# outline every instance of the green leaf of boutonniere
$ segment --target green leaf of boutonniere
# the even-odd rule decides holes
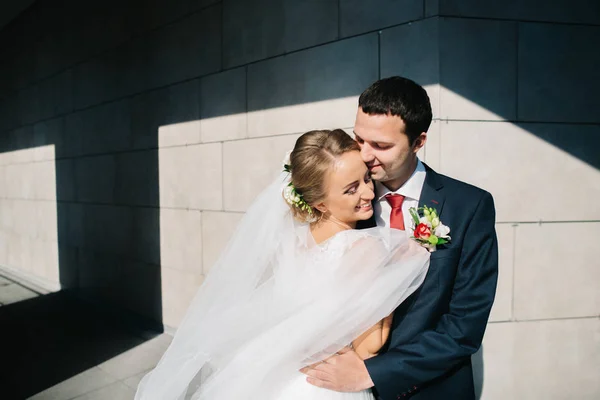
[[[418,225],[420,222],[420,220],[416,209],[414,208],[410,208],[409,211],[412,218],[415,223],[415,225]]]

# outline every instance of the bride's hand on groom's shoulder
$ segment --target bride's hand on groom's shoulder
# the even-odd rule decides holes
[[[306,367],[300,370],[303,374],[307,375],[307,382],[315,386],[324,388],[340,392],[356,392],[368,389],[374,386],[363,360],[355,351],[346,346],[335,355],[321,362]]]

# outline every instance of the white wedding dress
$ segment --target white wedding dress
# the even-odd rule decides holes
[[[342,231],[320,245],[315,244],[308,225],[295,222],[280,193],[286,183],[284,175],[266,189],[255,201],[242,220],[230,242],[197,294],[171,344],[155,369],[145,376],[140,383],[135,399],[142,400],[231,400],[243,398],[253,400],[370,400],[374,398],[370,390],[354,393],[340,393],[310,385],[298,369],[331,356],[390,313],[423,282],[429,263],[429,253],[408,238],[404,232],[381,228]]]
[[[332,279],[337,275],[333,268],[343,268],[344,266],[339,263],[340,257],[347,251],[350,244],[359,237],[368,238],[370,233],[361,234],[357,231],[347,231],[337,235],[319,246],[315,244],[310,233],[306,232],[309,245],[306,251],[306,268],[303,272],[303,277],[294,276],[280,277],[280,298],[290,302],[300,301],[299,295],[293,288],[299,286],[299,280],[312,281],[322,280],[328,273]],[[343,393],[317,387],[306,382],[306,376],[298,371],[295,366],[286,374],[282,374],[277,377],[277,385],[270,382],[267,376],[265,380],[268,387],[261,390],[261,399],[302,400],[375,400],[370,389],[361,392]],[[277,334],[273,333],[274,337],[270,338],[268,336],[263,339],[265,343],[278,340]],[[311,317],[307,314],[305,324],[299,323],[309,328],[312,324]],[[255,344],[258,354],[263,350],[263,340]],[[247,352],[253,352],[252,346],[248,347]],[[284,369],[284,364],[276,366]],[[330,267],[329,271],[324,269]]]

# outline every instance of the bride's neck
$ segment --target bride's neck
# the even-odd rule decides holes
[[[346,223],[330,217],[331,218],[325,218],[313,224],[311,224],[310,229],[313,237],[316,243],[319,244],[327,240],[336,234],[340,232],[345,230],[354,229],[357,223]]]

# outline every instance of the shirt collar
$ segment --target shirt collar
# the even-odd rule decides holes
[[[414,171],[407,181],[397,190],[394,192],[391,191],[380,182],[376,181],[375,185],[377,200],[380,201],[386,195],[392,193],[399,194],[418,201],[425,181],[426,169],[420,159],[417,159],[417,165]]]

